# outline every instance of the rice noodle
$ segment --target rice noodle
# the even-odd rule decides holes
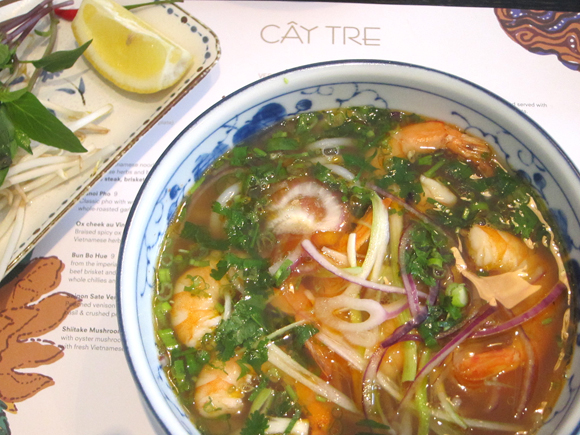
[[[356,178],[355,175],[342,166],[329,163],[320,163],[322,164],[333,173],[349,181],[353,181]]]
[[[336,148],[354,146],[356,143],[354,139],[342,137],[343,138],[327,138],[316,141],[306,146],[306,150],[315,150],[320,149],[322,150],[330,148]]]

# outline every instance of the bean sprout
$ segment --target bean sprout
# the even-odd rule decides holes
[[[32,142],[32,155],[19,149],[16,155],[3,183],[0,188],[0,244],[6,247],[0,259],[0,279],[4,276],[8,268],[24,226],[25,211],[32,200],[57,188],[63,183],[75,177],[88,171],[95,171],[103,160],[113,151],[113,144],[103,148],[89,149],[86,153],[77,154]],[[79,136],[79,130],[88,131],[106,132],[109,131],[92,123],[112,111],[112,105],[108,104],[90,113],[74,111],[57,106],[51,103],[46,103],[50,108],[65,117],[64,122]]]

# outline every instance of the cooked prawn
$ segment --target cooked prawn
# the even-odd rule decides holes
[[[200,415],[209,418],[216,418],[228,414],[232,415],[240,413],[243,409],[244,405],[243,399],[245,394],[250,388],[254,376],[250,372],[241,377],[241,368],[236,359],[234,358],[225,362],[215,361],[203,367],[198,377],[194,397],[195,406]]]
[[[390,137],[389,142],[393,155],[399,157],[408,157],[416,153],[429,153],[443,149],[447,149],[453,153],[458,155],[471,162],[480,170],[483,175],[488,176],[493,175],[493,169],[489,163],[485,158],[485,155],[490,153],[490,149],[487,143],[482,139],[466,134],[455,128],[441,121],[429,121],[421,123],[411,124],[398,130]]]
[[[507,272],[519,270],[527,273],[531,272],[529,263],[534,258],[532,249],[525,244],[521,239],[509,233],[488,226],[478,225],[474,225],[470,230],[467,239],[467,246],[469,254],[477,267],[487,271],[500,271]]]
[[[504,373],[510,372],[520,367],[527,362],[527,358],[525,350],[520,340],[515,339],[513,343],[499,347],[493,347],[487,350],[471,352],[467,351],[457,352],[454,357],[453,364],[454,373],[458,380],[465,385],[472,384],[477,384],[494,378]]]
[[[470,230],[467,237],[467,252],[477,267],[488,272],[495,272],[487,276],[480,276],[468,270],[465,261],[457,248],[452,248],[456,261],[456,267],[476,288],[480,297],[493,305],[498,301],[510,310],[543,287],[537,283],[544,278],[546,269],[545,262],[546,258],[535,250],[527,246],[524,241],[513,235],[488,226],[474,225]]]
[[[211,333],[223,318],[217,310],[217,304],[219,300],[221,283],[210,276],[211,266],[193,267],[182,274],[175,284],[172,300],[172,308],[170,314],[171,321],[178,339],[188,347],[196,347],[206,333]]]

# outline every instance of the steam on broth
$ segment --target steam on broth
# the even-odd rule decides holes
[[[542,202],[527,184],[504,166],[486,142],[443,122],[393,110],[361,107],[301,114],[272,127],[245,141],[220,158],[197,184],[166,236],[157,271],[157,293],[153,301],[161,354],[167,376],[202,434],[451,434],[534,433],[549,414],[565,382],[565,373],[572,347],[571,293],[557,234]]]

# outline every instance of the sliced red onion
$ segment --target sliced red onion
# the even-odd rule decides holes
[[[366,417],[369,417],[374,404],[373,401],[374,397],[373,392],[375,381],[378,381],[381,386],[385,387],[381,381],[382,376],[379,372],[380,366],[385,354],[389,347],[399,342],[413,340],[420,340],[419,336],[408,334],[416,325],[412,320],[397,328],[392,335],[385,340],[377,349],[370,358],[366,368],[363,374],[362,389],[363,409]]]
[[[424,365],[417,375],[402,401],[401,406],[409,399],[414,390],[415,386],[419,384],[433,369],[441,364],[453,350],[472,335],[492,313],[496,311],[497,307],[486,305],[475,318],[464,327],[462,331],[452,338],[448,343],[444,345],[442,349],[434,355],[428,363]]]
[[[319,252],[310,240],[304,240],[301,244],[305,251],[318,263],[325,269],[337,276],[347,281],[364,287],[388,293],[407,294],[404,288],[383,284],[373,282],[351,275],[332,264]],[[419,296],[425,298],[428,296],[422,292],[418,292]]]
[[[439,284],[429,288],[429,295],[427,300],[427,304],[433,306],[435,305],[440,291],[440,287]]]
[[[410,274],[407,273],[405,258],[405,253],[410,243],[410,224],[404,230],[401,236],[398,249],[400,274],[406,291],[409,304],[409,309],[412,316],[416,317],[420,309],[417,287]]]
[[[383,305],[383,309],[386,311],[388,320],[396,317],[406,310],[408,307],[408,301],[404,299],[399,300],[388,304]]]
[[[381,304],[377,301],[370,299],[361,299],[342,295],[329,298],[317,298],[314,304],[314,311],[317,318],[323,323],[332,328],[342,332],[361,332],[370,330],[380,325],[388,319],[387,313]],[[354,323],[339,319],[333,313],[340,310],[355,310],[368,312],[369,316],[365,321]]]
[[[498,326],[480,330],[474,333],[472,337],[484,337],[500,333],[520,325],[539,314],[539,313],[556,300],[561,293],[566,287],[564,283],[558,282],[543,300],[527,311],[521,314]]]
[[[381,363],[385,355],[387,349],[385,348],[379,347],[372,355],[363,374],[362,387],[362,402],[365,418],[369,419],[371,417],[374,406],[375,392],[374,394],[375,382],[378,376]]]

